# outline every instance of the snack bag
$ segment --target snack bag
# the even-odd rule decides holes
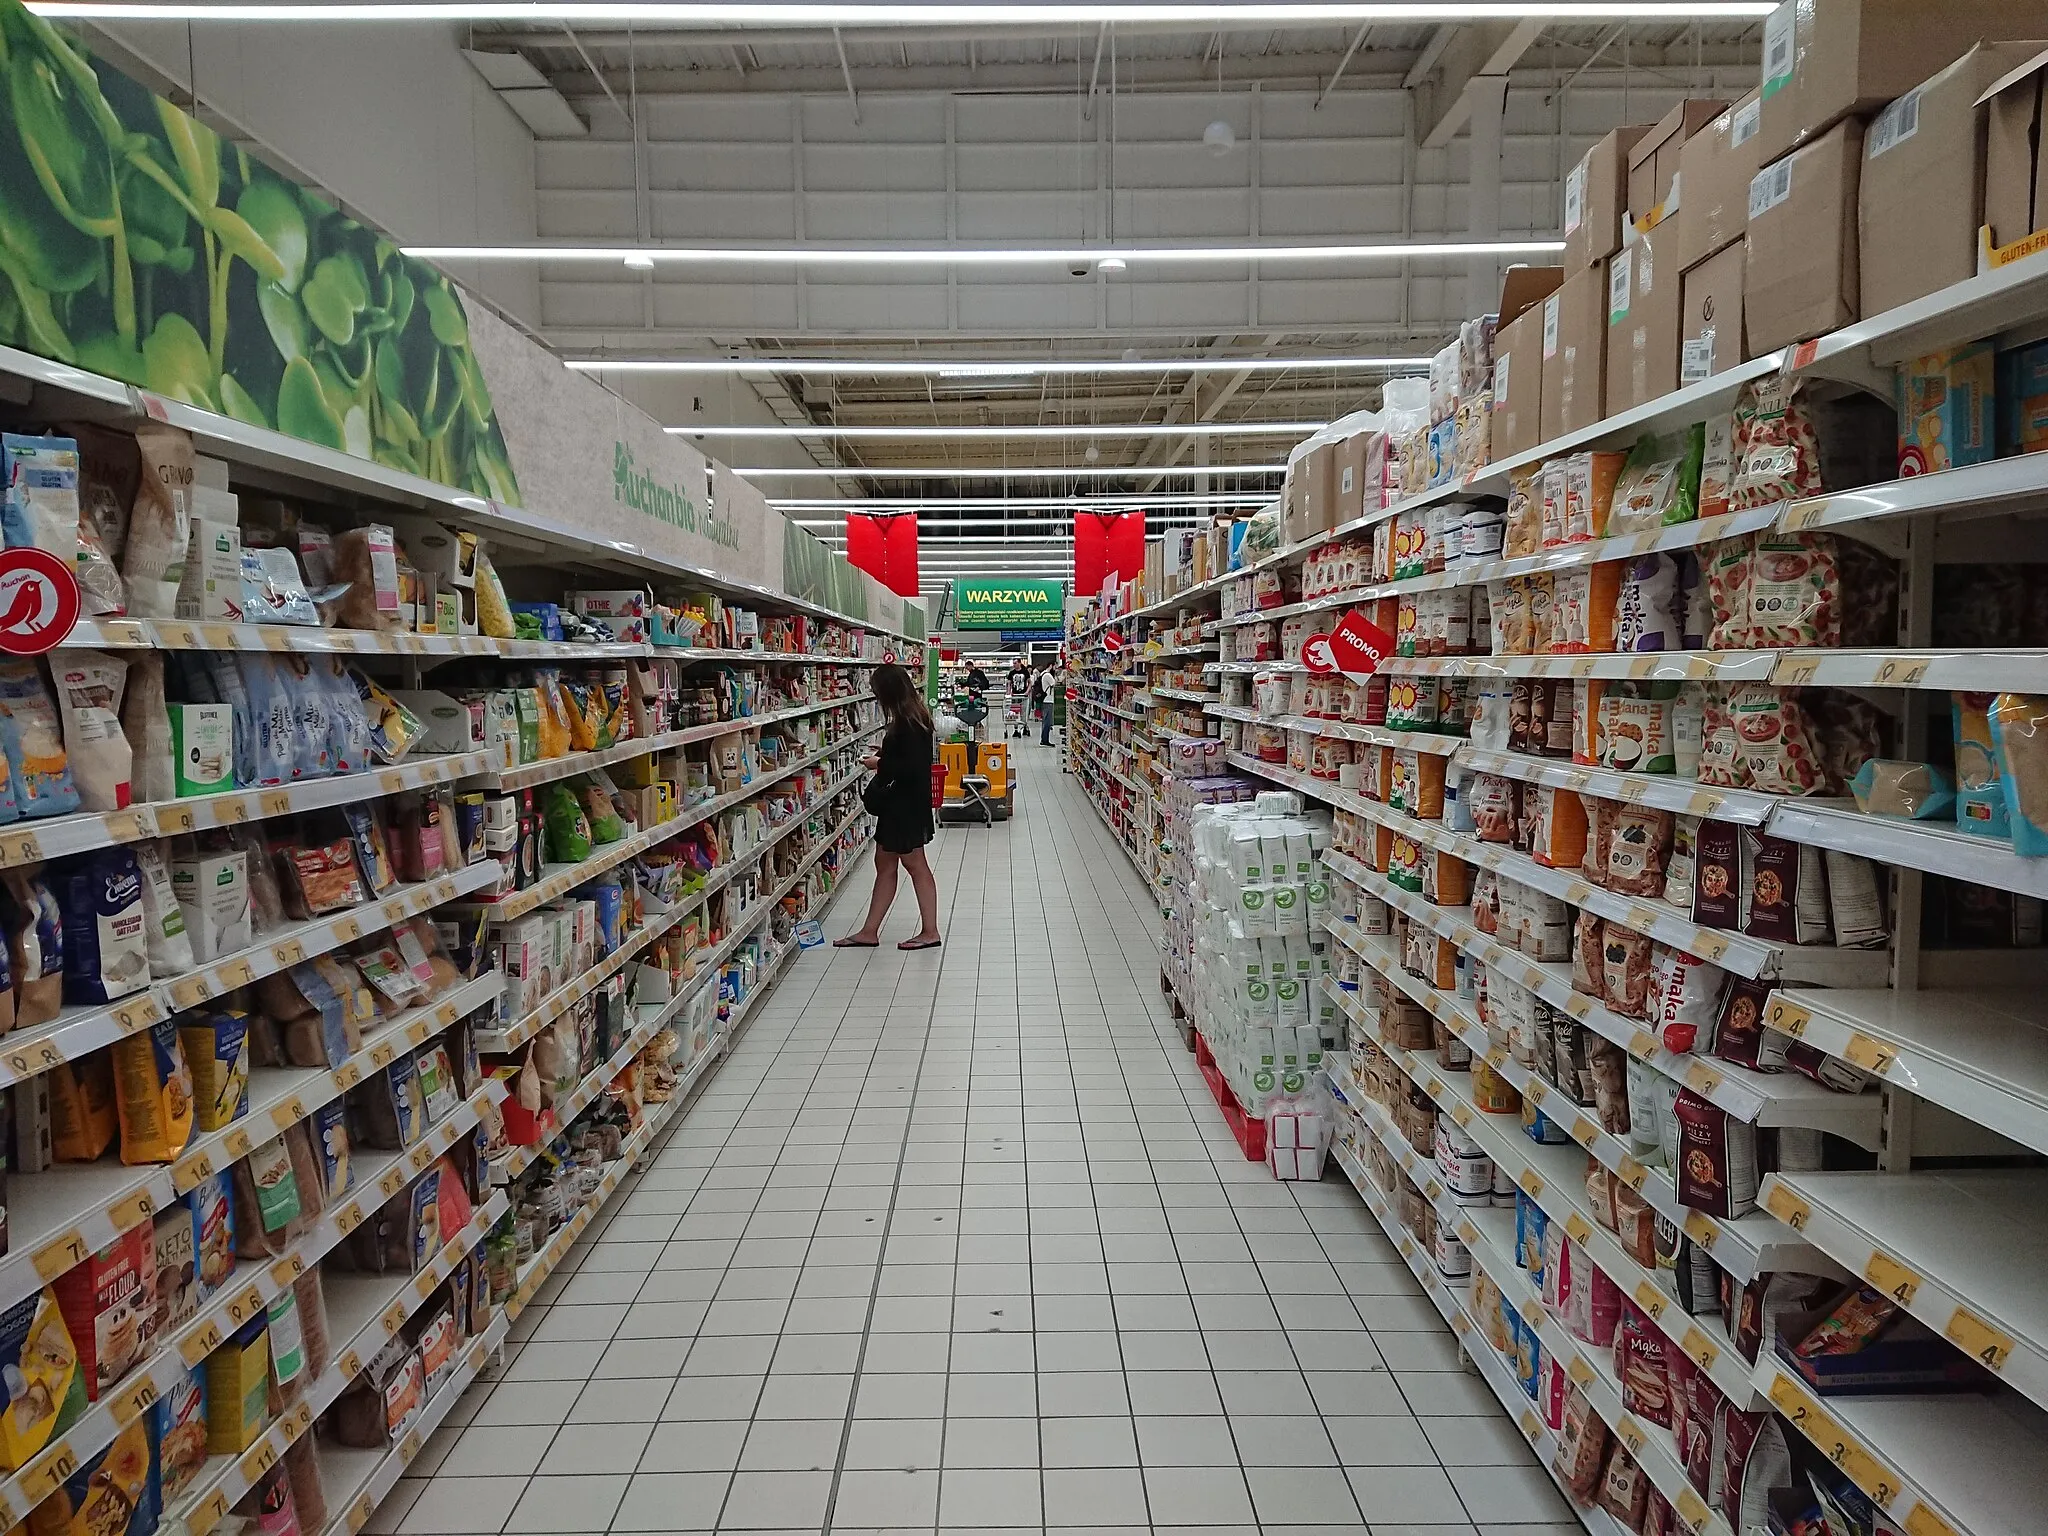
[[[1998,783],[2002,791],[2015,852],[2025,857],[2048,857],[2048,696],[2007,693],[1998,695],[1991,708],[1990,718]]]
[[[28,659],[0,660],[0,746],[4,748],[10,770],[12,795],[23,816],[32,818],[68,814],[79,809],[80,801],[59,727],[57,708],[36,661]]]
[[[1614,487],[1606,532],[1610,536],[1647,532],[1665,526],[1691,521],[1695,518],[1704,443],[1704,429],[1697,424],[1682,433],[1669,435],[1647,434],[1631,450]]]

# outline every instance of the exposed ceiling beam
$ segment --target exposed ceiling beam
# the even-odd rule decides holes
[[[1351,59],[1366,38],[1373,24],[1369,21],[1361,25],[1333,72],[1328,83],[1319,95],[1312,110],[1319,111],[1322,104],[1337,87]]]
[[[847,96],[851,105],[854,122],[858,126],[861,122],[861,110],[845,48],[838,28],[833,28],[833,37]]]
[[[1530,18],[1512,24],[1500,23],[1461,27],[1446,52],[1444,79],[1433,93],[1439,114],[1420,139],[1423,148],[1440,148],[1451,142],[1470,120],[1472,104],[1468,89],[1472,82],[1483,77],[1506,76],[1540,36],[1546,25],[1541,18]]]
[[[1084,121],[1092,121],[1092,108],[1097,89],[1107,33],[1107,22],[1098,29],[1094,57],[1083,114]]]
[[[1456,32],[1455,24],[1441,22],[1434,29],[1401,81],[1403,89],[1412,89],[1425,79],[1442,56]]]

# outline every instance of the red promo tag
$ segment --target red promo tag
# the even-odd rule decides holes
[[[1102,647],[1105,652],[1110,655],[1117,655],[1124,647],[1125,641],[1120,631],[1112,627],[1104,631]]]
[[[1354,677],[1374,674],[1383,660],[1394,653],[1396,640],[1356,608],[1346,612],[1329,639],[1329,646],[1337,668]]]
[[[1327,634],[1309,637],[1302,650],[1302,660],[1308,672],[1317,675],[1333,674],[1339,671],[1333,652],[1330,638]]]
[[[68,563],[45,551],[28,546],[0,551],[0,652],[25,656],[46,653],[63,642],[79,618],[82,604],[79,585]]]

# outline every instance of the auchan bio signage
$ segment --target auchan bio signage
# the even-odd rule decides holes
[[[955,627],[982,629],[1061,628],[1063,622],[1065,587],[1062,582],[1046,580],[988,580],[967,578],[955,581]]]

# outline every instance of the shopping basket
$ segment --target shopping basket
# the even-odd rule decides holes
[[[944,764],[935,762],[931,769],[931,784],[932,806],[935,811],[943,808],[945,800],[945,787],[947,770]]]

